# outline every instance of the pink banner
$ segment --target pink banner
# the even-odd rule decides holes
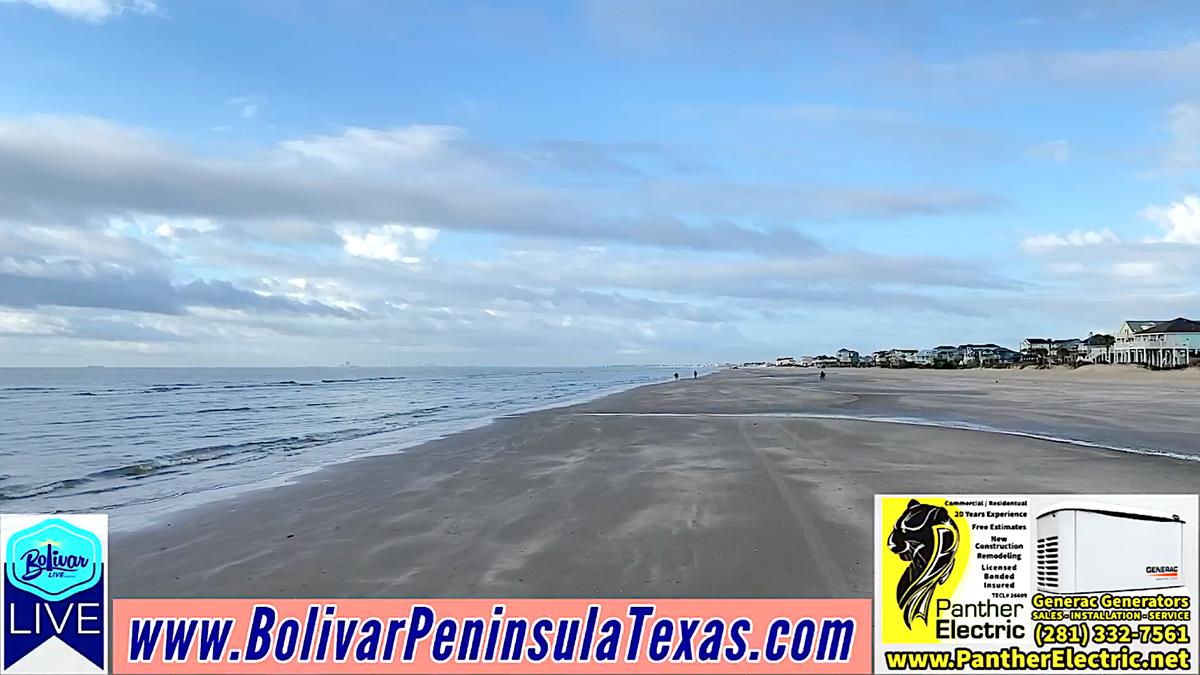
[[[113,673],[855,673],[871,671],[870,601],[866,599],[802,600],[732,599],[513,599],[509,600],[273,599],[119,599],[113,601]]]

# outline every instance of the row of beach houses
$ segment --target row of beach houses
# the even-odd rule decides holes
[[[810,367],[940,367],[947,368],[970,367],[1002,367],[1022,364],[1041,365],[1132,364],[1155,368],[1177,368],[1200,364],[1200,321],[1178,318],[1164,321],[1124,321],[1114,335],[1092,334],[1085,338],[1054,339],[1050,338],[1028,338],[1022,341],[1019,351],[991,343],[979,344],[942,345],[926,349],[887,349],[864,354],[849,348],[840,349],[835,355],[781,357],[766,365]]]

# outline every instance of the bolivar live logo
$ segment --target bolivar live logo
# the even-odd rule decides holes
[[[3,644],[0,673],[102,673],[107,671],[107,580],[106,575],[107,517],[103,515],[0,515],[0,553],[3,557],[4,579],[0,602],[3,607]]]

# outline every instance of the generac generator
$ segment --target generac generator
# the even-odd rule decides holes
[[[1036,531],[1037,543],[1036,573],[1038,591],[1062,594],[1093,593],[1170,588],[1184,585],[1183,552],[1183,522],[1178,514],[1129,507],[1066,500],[1037,515]]]

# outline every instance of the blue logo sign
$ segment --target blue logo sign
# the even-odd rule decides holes
[[[4,571],[0,579],[0,606],[3,618],[0,623],[0,675],[11,672],[50,672],[66,674],[93,675],[106,673],[108,605],[106,575],[107,518],[101,514],[60,515],[0,514],[0,557]]]
[[[99,538],[92,533],[56,518],[47,520],[14,534],[8,541],[6,574],[10,583],[48,601],[57,601],[93,587],[101,580],[102,551]]]

